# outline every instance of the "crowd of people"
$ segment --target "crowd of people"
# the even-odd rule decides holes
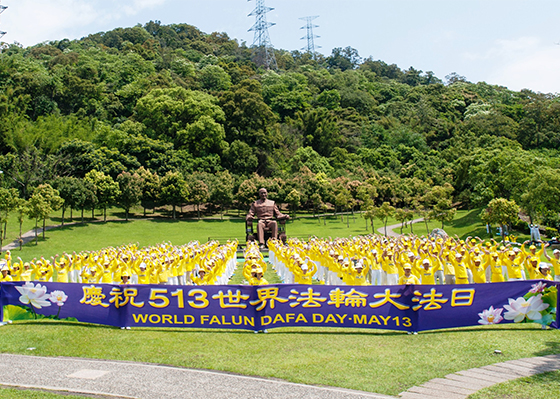
[[[554,249],[551,257],[547,251],[548,243],[539,242],[535,245],[527,241],[518,246],[511,243],[499,243],[494,240],[485,241],[477,237],[461,240],[457,237],[432,238],[409,235],[396,238],[375,235],[329,240],[312,238],[308,241],[290,239],[285,243],[276,239],[270,239],[267,244],[269,249],[269,262],[282,283],[341,285],[464,284],[511,281],[530,279],[560,280],[560,250]],[[4,260],[0,261],[0,281],[24,281],[123,284],[214,285],[227,285],[237,269],[237,240],[221,245],[215,241],[206,243],[192,242],[182,246],[174,246],[170,243],[163,243],[155,246],[139,248],[138,244],[130,244],[116,248],[109,247],[99,251],[57,255],[49,260],[42,257],[25,263],[19,257],[14,261],[10,252],[6,252]],[[252,285],[265,285],[269,282],[264,278],[268,265],[257,242],[250,242],[245,249],[242,270],[245,283]]]
[[[110,247],[97,251],[58,255],[49,260],[42,257],[25,263],[18,257],[14,261],[10,252],[6,252],[5,259],[0,262],[0,281],[31,281],[68,283],[143,284],[195,285],[226,285],[236,269],[236,255],[238,243],[234,241],[221,245],[216,240],[203,244],[194,242],[181,246],[174,246],[170,243],[164,243],[154,246],[139,248],[138,244],[130,244],[116,248]]]
[[[560,250],[556,249],[552,252],[552,257],[547,254],[548,243],[538,242],[536,246],[528,241],[518,246],[512,243],[500,244],[494,240],[484,241],[478,237],[461,240],[457,238],[430,238],[411,235],[394,238],[375,235],[331,240],[322,240],[314,238],[306,242],[291,238],[285,244],[277,240],[269,240],[270,260],[282,282],[288,283],[343,285],[452,284],[464,284],[511,281],[530,279],[560,280]],[[543,255],[547,262],[541,261]]]

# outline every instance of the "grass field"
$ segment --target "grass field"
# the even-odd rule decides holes
[[[105,223],[99,221],[68,225],[47,231],[44,239],[40,236],[37,246],[34,240],[25,245],[22,250],[15,250],[12,256],[28,261],[36,257],[49,257],[66,252],[89,250],[96,250],[109,246],[115,246],[137,242],[142,246],[153,245],[166,241],[179,245],[195,240],[205,242],[212,238],[223,241],[227,238],[237,238],[241,241],[245,240],[245,223],[243,218],[234,218],[235,213],[222,221],[219,217],[201,220],[173,220],[168,218],[132,219],[127,222],[120,220],[110,220]],[[372,232],[370,224],[366,231],[366,222],[360,213],[349,217],[345,215],[343,221],[340,215],[320,219],[311,217],[299,218],[287,224],[287,235],[306,238],[312,235],[325,238],[345,237],[368,234]],[[478,236],[484,239],[490,238],[478,217],[480,210],[462,211],[457,212],[456,219],[444,227],[449,235],[457,235],[463,239],[469,236]],[[440,225],[437,221],[428,223],[428,230],[423,222],[413,224],[412,231],[418,235],[424,235]],[[47,221],[47,225],[60,223],[59,218]],[[398,224],[396,220],[389,220],[387,225]],[[528,236],[520,234],[518,240],[525,240]],[[374,229],[383,228],[378,220]],[[410,226],[404,229],[402,233],[410,233]],[[15,226],[17,222],[9,222],[8,227]],[[115,217],[110,211],[109,216]],[[398,227],[395,232],[401,232]],[[30,230],[33,226],[27,226]]]
[[[355,329],[311,328],[285,328],[272,330],[267,334],[256,334],[246,331],[187,329],[159,329],[137,328],[128,331],[110,327],[67,322],[42,321],[38,322],[18,322],[1,328],[0,352],[46,356],[64,356],[137,361],[224,371],[248,375],[270,377],[301,383],[336,386],[393,395],[434,378],[465,369],[473,368],[511,359],[560,353],[560,332],[556,330],[541,330],[539,325],[512,325],[466,328],[409,335],[399,332]],[[169,219],[154,219],[73,225],[48,231],[45,240],[26,245],[22,251],[16,250],[13,254],[27,260],[43,255],[47,257],[65,251],[93,250],[137,241],[142,246],[168,241],[181,245],[192,240],[207,241],[209,237],[244,237],[244,219],[229,219],[222,221],[217,219],[203,221],[173,221]],[[325,219],[302,218],[288,224],[288,236],[340,237],[367,234],[365,220],[358,214],[348,222],[339,216]],[[478,219],[479,210],[458,212],[455,220],[444,228],[448,233],[463,238],[473,235],[488,238],[486,231]],[[421,235],[427,232],[423,222],[413,225],[414,233]],[[270,268],[265,276],[271,284],[279,280]],[[0,397],[17,398],[15,394],[4,389],[0,389]],[[238,272],[230,283],[241,283],[244,278]],[[439,225],[430,222],[428,231]],[[498,356],[493,353],[497,348],[503,353]],[[25,349],[36,348],[32,353]],[[411,232],[408,226],[403,232]],[[377,222],[376,229],[382,226]]]
[[[512,359],[560,353],[560,333],[556,330],[542,330],[536,325],[467,328],[407,335],[399,332],[358,329],[310,328],[284,328],[271,330],[268,334],[256,334],[246,331],[218,330],[136,328],[129,331],[108,327],[67,322],[40,321],[15,323],[1,328],[0,352],[15,354],[31,354],[39,356],[62,356],[135,361],[232,372],[247,375],[284,379],[292,382],[342,387],[393,395],[434,378],[458,371]],[[502,351],[501,355],[494,355],[496,348]],[[31,352],[25,349],[37,348]]]
[[[64,392],[58,392],[35,390],[23,389],[15,387],[6,387],[0,386],[0,398],[3,399],[66,399],[87,398],[91,397],[77,396],[73,394],[64,394]]]

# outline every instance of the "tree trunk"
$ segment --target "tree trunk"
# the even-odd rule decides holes
[[[46,218],[43,218],[43,230],[42,234],[44,241],[45,239],[46,223]]]
[[[36,245],[38,245],[38,231],[37,233],[38,227],[38,218],[36,218],[35,233]]]
[[[70,220],[72,223],[73,215],[73,209],[74,208],[70,207]]]
[[[84,221],[84,209],[82,206],[81,213],[81,222],[83,225]]]
[[[93,206],[92,209],[92,219],[94,220],[95,219],[94,212],[95,208]]]
[[[410,224],[411,233],[415,233],[413,231],[413,224],[411,219]]]
[[[427,236],[430,232],[429,233],[428,223],[426,219],[424,219],[425,224],[427,233]]]
[[[200,205],[201,204],[197,203],[197,212],[198,220],[200,220]]]
[[[103,212],[104,218],[104,222],[106,222],[106,206],[104,206]]]
[[[4,223],[4,232],[3,237],[4,241],[6,239],[7,231],[7,215],[6,217],[6,221]]]
[[[129,212],[127,208],[125,211],[125,219],[128,223],[128,216]]]
[[[176,207],[177,206],[173,205],[173,220],[177,219],[176,218]]]
[[[64,220],[65,208],[62,208],[61,224],[61,226],[64,226]]]

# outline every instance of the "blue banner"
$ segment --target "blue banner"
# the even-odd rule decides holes
[[[560,327],[557,315],[558,300],[557,293],[560,283],[542,280],[468,285],[347,286],[306,285],[224,286],[119,285],[36,282],[5,282],[0,284],[0,320],[47,319],[70,320],[121,327],[166,327],[242,329],[257,330],[294,326],[317,326],[397,330],[410,332],[470,326],[512,323],[536,323],[556,328]]]

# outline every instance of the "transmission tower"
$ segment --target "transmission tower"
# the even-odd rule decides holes
[[[321,46],[316,46],[314,39],[321,37],[313,34],[313,28],[320,27],[317,25],[315,25],[311,22],[320,16],[309,16],[300,18],[299,19],[306,21],[306,26],[301,27],[300,29],[306,29],[307,33],[306,36],[302,37],[301,40],[306,40],[308,45],[300,50],[302,50],[307,52],[312,55],[313,58],[315,58],[315,54],[316,48],[321,48]]]
[[[4,12],[8,7],[0,4],[0,14]],[[0,39],[8,32],[1,31],[0,32]]]
[[[255,9],[248,16],[256,16],[256,23],[247,31],[255,31],[253,44],[254,52],[254,59],[257,65],[263,66],[267,69],[277,69],[277,65],[272,44],[269,35],[268,28],[275,25],[275,23],[267,22],[266,14],[275,8],[265,7],[265,0],[255,0],[257,4]]]

